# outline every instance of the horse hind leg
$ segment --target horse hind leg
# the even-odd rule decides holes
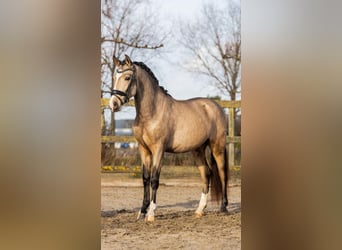
[[[196,163],[199,169],[202,181],[202,192],[200,200],[198,207],[195,212],[197,218],[198,218],[202,217],[204,213],[204,209],[206,208],[207,204],[209,190],[210,174],[210,170],[207,164],[205,157],[205,146],[204,146],[194,152],[195,160],[196,158]]]
[[[228,213],[227,207],[228,205],[227,191],[228,183],[228,173],[229,169],[226,150],[226,146],[221,143],[222,144],[212,145],[212,156],[213,160],[215,160],[217,166],[219,177],[221,183],[222,189],[222,196],[220,212]]]

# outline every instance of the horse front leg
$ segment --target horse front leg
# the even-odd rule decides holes
[[[161,169],[161,161],[163,154],[163,150],[161,146],[153,155],[153,161],[152,174],[151,183],[152,193],[152,197],[147,214],[147,221],[153,222],[154,220],[154,211],[156,208],[156,198],[157,192],[159,185],[159,180]]]
[[[148,150],[141,146],[139,146],[139,150],[141,155],[142,165],[142,176],[144,191],[143,201],[141,209],[138,214],[138,215],[137,219],[144,218],[147,212],[147,210],[150,204],[150,186],[151,166],[151,154]]]

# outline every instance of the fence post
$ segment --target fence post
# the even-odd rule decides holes
[[[102,137],[104,135],[105,125],[104,111],[105,107],[101,106],[101,132],[100,132]],[[105,154],[105,145],[106,144],[102,143],[102,139],[101,142],[101,167],[103,166],[103,162]]]
[[[104,107],[101,107],[101,136],[105,134],[103,133],[104,131],[105,126],[104,111]]]
[[[230,138],[234,137],[234,129],[235,131],[234,124],[234,118],[235,120],[234,113],[234,108],[230,107],[229,109],[228,124],[228,135]],[[228,148],[229,154],[228,153],[229,161],[229,167],[234,166],[235,162],[234,155],[235,157],[235,147],[234,142],[229,142]]]
[[[115,135],[115,125],[116,127],[115,120],[115,113],[113,112],[111,112],[111,128],[110,126],[111,131],[110,131],[113,136]],[[115,143],[113,143],[111,144],[112,150],[112,166],[114,169],[115,165],[115,158],[116,154]]]

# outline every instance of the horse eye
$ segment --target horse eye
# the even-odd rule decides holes
[[[128,81],[132,78],[129,76],[128,76],[124,78],[126,79],[124,80]]]

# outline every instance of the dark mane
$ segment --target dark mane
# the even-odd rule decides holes
[[[159,87],[165,94],[170,96],[170,95],[164,87],[159,85],[159,81],[158,80],[154,74],[148,66],[142,62],[134,62],[132,63],[140,67],[144,70],[150,75],[152,79],[154,79],[156,83]]]

